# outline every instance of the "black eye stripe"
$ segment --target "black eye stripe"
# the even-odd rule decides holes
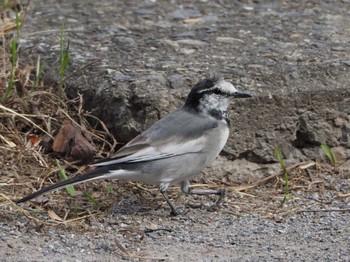
[[[202,90],[202,91],[198,93],[201,94],[203,97],[203,95],[208,94],[219,94],[217,95],[225,94],[222,90],[218,88],[216,88],[212,89]]]
[[[219,88],[215,88],[215,90],[214,88],[212,92],[215,94],[222,94],[222,92]]]

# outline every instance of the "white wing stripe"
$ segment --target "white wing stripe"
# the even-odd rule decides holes
[[[175,143],[171,144],[165,143],[165,146],[160,146],[156,149],[155,147],[151,146],[140,150],[128,156],[116,159],[112,159],[107,161],[94,164],[91,166],[103,166],[121,163],[132,163],[146,161],[150,161],[157,160],[183,154],[199,152],[203,149],[204,139],[203,137],[195,140],[190,140],[179,144]]]

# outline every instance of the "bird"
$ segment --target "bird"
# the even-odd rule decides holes
[[[166,192],[169,185],[180,184],[182,192],[189,194],[208,195],[206,194],[224,195],[226,191],[222,189],[213,190],[195,189],[191,188],[189,179],[199,173],[205,167],[209,165],[216,159],[226,143],[229,136],[230,121],[227,114],[230,103],[230,98],[247,98],[252,96],[248,91],[239,91],[234,85],[220,77],[210,77],[201,80],[193,86],[182,106],[166,115],[122,147],[111,156],[97,161],[90,165],[92,170],[41,189],[16,201],[16,203],[21,203],[35,198],[41,195],[67,186],[100,179],[116,179],[141,182],[147,184],[159,185],[159,191],[171,209],[171,215],[175,216],[180,214],[170,200]]]

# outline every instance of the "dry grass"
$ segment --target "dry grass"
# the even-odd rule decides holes
[[[64,121],[68,119],[89,133],[98,149],[95,155],[99,157],[106,157],[115,150],[116,142],[103,123],[94,116],[82,109],[83,99],[81,95],[72,100],[61,94],[56,86],[49,86],[40,79],[33,91],[33,86],[36,75],[36,65],[19,66],[19,57],[14,69],[14,88],[5,104],[0,103],[0,160],[2,164],[0,168],[0,208],[6,211],[5,216],[22,214],[38,222],[49,224],[66,223],[86,218],[92,214],[80,214],[71,220],[66,217],[60,221],[50,213],[53,223],[38,219],[38,213],[46,212],[44,206],[34,205],[36,210],[15,205],[12,201],[53,182],[58,181],[56,160],[60,159],[61,164],[73,175],[82,171],[84,166],[80,167],[65,160],[63,156],[58,155],[52,152],[52,140],[58,132]],[[16,29],[16,25],[13,14],[9,15],[13,10],[9,8],[1,12],[0,35],[1,39],[0,54],[0,99],[4,97],[11,73],[11,51],[9,46]],[[89,123],[92,118],[98,125],[92,128]],[[20,17],[24,18],[24,13],[20,12]],[[63,204],[65,196],[61,192]],[[106,189],[109,183],[103,183]]]

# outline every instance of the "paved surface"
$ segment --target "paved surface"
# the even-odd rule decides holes
[[[243,157],[253,162],[268,163],[274,160],[273,147],[277,144],[288,158],[300,159],[317,157],[320,143],[326,143],[330,146],[350,146],[349,95],[350,46],[349,15],[349,6],[347,2],[309,1],[302,4],[298,3],[219,1],[202,1],[198,3],[171,1],[104,1],[100,2],[86,1],[61,1],[59,5],[53,1],[33,1],[23,33],[26,40],[21,49],[26,57],[31,57],[35,62],[39,53],[50,69],[46,75],[47,81],[57,79],[58,64],[59,32],[64,23],[66,41],[70,40],[71,63],[66,82],[68,94],[75,96],[78,91],[84,94],[85,106],[104,120],[119,142],[127,142],[168,112],[180,105],[194,83],[206,76],[215,74],[224,77],[241,88],[251,91],[255,98],[234,103],[231,114],[233,124],[229,141],[225,150],[233,158]]]

